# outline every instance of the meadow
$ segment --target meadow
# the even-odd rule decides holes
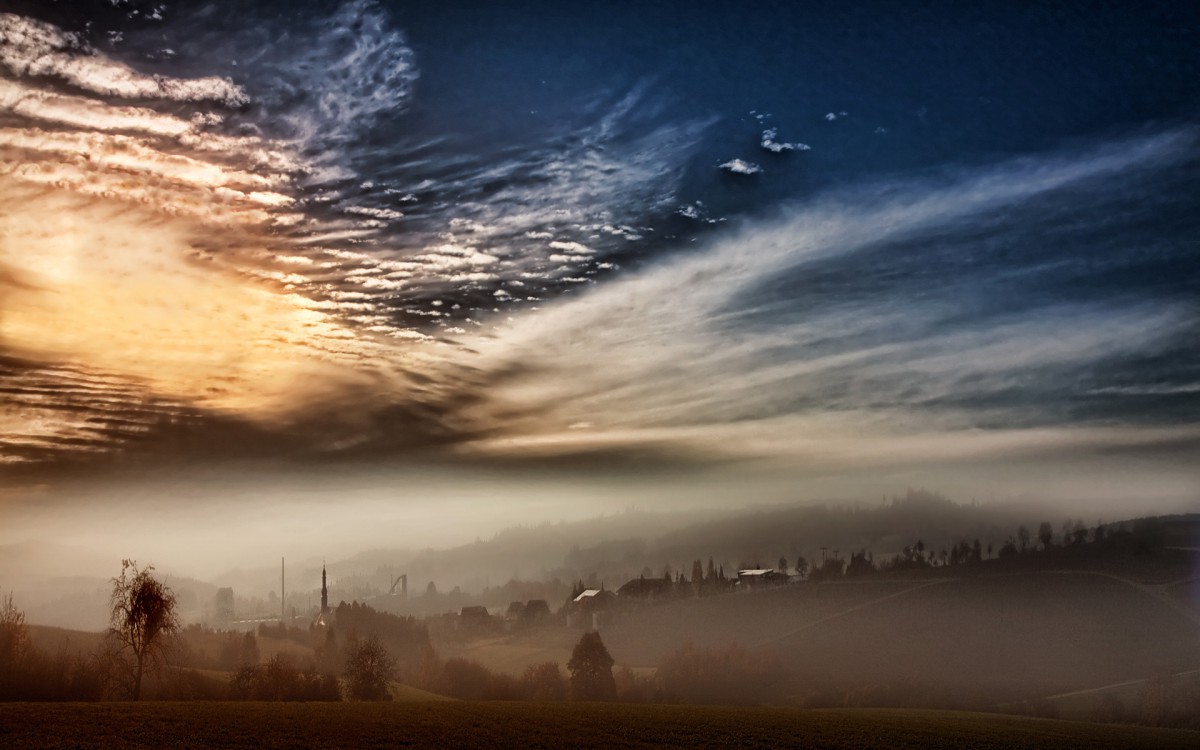
[[[846,581],[680,601],[645,609],[614,621],[602,634],[619,664],[653,665],[684,641],[710,645],[732,642],[758,650],[793,668],[801,685],[852,688],[875,684],[937,690],[939,705],[960,708],[983,707],[1200,668],[1200,643],[1189,617],[1133,585],[1101,574],[1035,572],[923,581]],[[957,697],[947,705],[945,694]]]
[[[1200,746],[1200,732],[1094,724],[964,712],[875,709],[799,710],[795,709],[557,703],[404,702],[386,703],[155,703],[45,704],[0,704],[0,746],[8,748],[158,748],[162,747],[283,748],[480,747],[524,749],[574,747],[635,748],[661,747],[820,748],[1192,748]]]

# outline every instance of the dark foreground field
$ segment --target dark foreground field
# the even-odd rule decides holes
[[[957,712],[862,709],[816,710],[727,708],[596,704],[445,703],[371,704],[194,703],[0,704],[0,748],[170,747],[279,748],[425,747],[550,748],[564,747],[917,748],[1200,748],[1200,733]]]

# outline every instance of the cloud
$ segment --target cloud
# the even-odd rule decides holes
[[[747,175],[759,174],[762,170],[760,166],[743,160],[739,158],[736,158],[722,164],[718,167],[732,174]]]
[[[1026,299],[986,314],[969,316],[947,297],[895,283],[896,292],[874,289],[872,278],[849,275],[858,266],[898,277],[898,268],[920,267],[921,248],[969,227],[990,233],[998,252],[1028,240],[1029,226],[1060,226],[1090,208],[1096,191],[1120,192],[1118,175],[1166,169],[1195,151],[1194,133],[1178,131],[1066,155],[1018,161],[941,182],[877,184],[787,209],[778,220],[746,224],[697,252],[600,286],[583,296],[546,305],[488,337],[462,343],[477,352],[478,387],[490,395],[476,416],[484,424],[504,424],[502,434],[477,446],[480,451],[581,450],[618,444],[684,443],[697,451],[818,462],[836,451],[868,463],[893,453],[906,460],[942,460],[958,436],[982,453],[1016,445],[1027,430],[1029,451],[1138,444],[1156,417],[1145,414],[1146,426],[1098,427],[1074,400],[1088,389],[1076,387],[1103,363],[1171,355],[1196,331],[1196,311],[1172,300],[1101,298],[1094,302]],[[842,292],[807,303],[787,287],[771,288],[794,277],[800,290],[806,277],[841,279]],[[987,284],[1012,270],[976,261],[958,279],[933,283]],[[1164,426],[1161,437],[1195,438],[1188,431]],[[979,253],[965,238],[957,252]],[[588,430],[568,429],[581,422],[592,423]]]
[[[1120,421],[1112,412],[1119,400],[1194,394],[1194,376],[1163,373],[1153,387],[1095,375],[1142,358],[1167,360],[1196,330],[1196,310],[1171,298],[1066,295],[1039,300],[995,291],[1034,288],[1046,272],[1078,261],[1054,255],[1054,245],[1080,225],[1099,226],[1088,201],[1123,205],[1111,221],[1135,222],[1153,207],[1121,185],[1195,157],[1194,133],[1179,131],[918,181],[878,183],[830,194],[728,230],[694,249],[647,264],[639,253],[674,242],[664,227],[715,221],[698,199],[679,208],[682,176],[711,120],[664,119],[647,82],[623,94],[597,97],[575,117],[497,146],[449,132],[399,142],[384,160],[367,135],[408,109],[419,83],[415,56],[380,5],[354,1],[286,28],[289,42],[243,57],[236,75],[184,78],[145,74],[48,25],[3,15],[0,62],[13,77],[0,79],[0,318],[3,460],[23,464],[120,452],[200,456],[244,452],[291,458],[426,455],[497,458],[644,455],[711,460],[763,459],[805,467],[868,467],[1195,440],[1194,432],[1146,413]],[[1044,247],[1047,256],[1004,265],[995,257]],[[1099,243],[1090,263],[1115,262],[1123,248]],[[759,144],[771,152],[795,149],[769,129]],[[249,28],[233,34],[233,49],[265,32]]]
[[[211,77],[184,79],[142,74],[89,48],[78,36],[65,32],[50,24],[8,13],[0,13],[0,65],[18,77],[51,77],[89,93],[131,99],[153,99],[186,102],[216,102],[232,108],[248,103],[247,93],[227,78]]]
[[[781,142],[777,140],[778,129],[774,128],[763,130],[760,141],[760,146],[765,150],[775,153],[789,152],[794,150],[805,151],[811,150],[807,144],[800,143]]]

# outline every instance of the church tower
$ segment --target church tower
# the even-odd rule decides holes
[[[322,575],[321,602],[321,612],[326,614],[329,610],[328,605],[328,594],[326,572],[325,566],[323,562]]]

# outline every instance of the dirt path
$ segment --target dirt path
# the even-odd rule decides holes
[[[1049,696],[1045,696],[1047,700],[1052,700],[1102,692],[1146,683],[1148,679],[1144,678],[1115,683],[1103,686],[1076,690]],[[1196,674],[1200,674],[1200,668],[1186,671],[1174,673],[1166,676],[1169,678],[1174,678],[1187,676]]]
[[[1181,614],[1193,624],[1200,628],[1200,613],[1173,598],[1167,591],[1170,587],[1193,581],[1195,577],[1186,578],[1159,584],[1145,584],[1132,579],[1103,571],[1069,570],[1048,571],[1057,574],[1086,575],[1102,576],[1128,585],[1152,597],[1161,603]]]
[[[805,631],[849,614],[883,603],[925,588],[958,580],[954,578],[942,578],[923,582],[918,585],[865,602],[784,632],[766,639],[749,644],[747,648],[754,649],[763,647],[786,639]],[[846,585],[839,583],[826,583],[818,585]]]

